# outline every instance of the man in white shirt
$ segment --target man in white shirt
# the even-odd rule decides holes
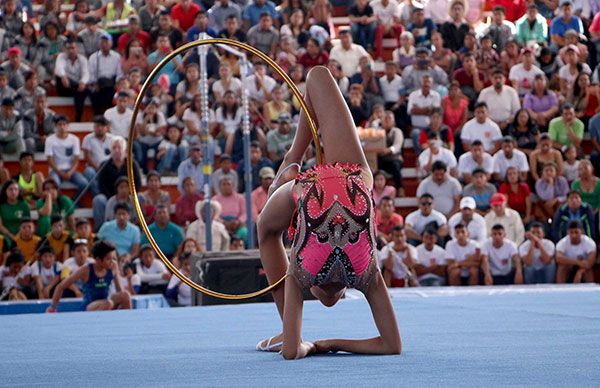
[[[96,116],[94,119],[94,131],[84,137],[82,144],[82,149],[84,154],[84,158],[86,162],[86,167],[83,173],[86,178],[91,182],[90,189],[92,196],[96,196],[99,192],[97,180],[95,176],[101,164],[110,157],[113,135],[109,133],[109,121],[103,116]]]
[[[472,182],[472,172],[477,168],[482,168],[488,176],[488,181],[490,181],[493,170],[493,158],[491,155],[484,151],[483,143],[479,140],[474,140],[471,144],[470,151],[462,154],[458,161],[458,179],[467,184]]]
[[[484,217],[474,211],[476,208],[476,203],[473,197],[462,197],[460,204],[460,211],[449,218],[448,225],[452,239],[456,237],[454,233],[456,225],[461,224],[465,225],[469,233],[470,238],[480,244],[486,241],[488,237],[487,230]]]
[[[506,238],[506,234],[503,226],[499,224],[492,226],[491,237],[482,245],[482,267],[485,285],[497,285],[522,284],[523,280],[522,265],[518,253],[516,244]]]
[[[124,91],[120,91],[117,96],[117,105],[104,111],[104,116],[110,124],[110,133],[114,136],[120,136],[126,139],[128,139],[131,120],[133,116],[133,110],[129,106],[129,101],[130,97],[128,93]]]
[[[271,93],[277,83],[273,78],[267,75],[265,64],[261,62],[254,64],[254,74],[247,77],[242,88],[247,89],[249,97],[257,101],[261,105],[271,100]]]
[[[502,141],[502,148],[493,155],[493,164],[494,180],[497,182],[503,182],[505,179],[507,171],[509,167],[516,167],[520,174],[521,180],[526,181],[529,170],[529,166],[528,159],[525,153],[515,148],[515,144],[514,139],[510,136],[505,136]]]
[[[102,114],[112,106],[112,102],[115,92],[116,81],[123,76],[121,60],[121,56],[115,51],[111,50],[112,46],[112,38],[110,34],[104,33],[101,37],[100,46],[100,50],[91,55],[88,62],[89,68],[89,87],[91,91],[90,97],[95,114]]]
[[[465,225],[459,223],[454,228],[454,233],[455,237],[445,245],[449,286],[472,285],[479,285],[479,270],[481,263],[481,251],[477,243],[469,238],[469,233]]]
[[[458,209],[462,187],[456,178],[452,177],[447,174],[447,167],[444,162],[437,161],[432,164],[432,174],[421,182],[417,189],[417,196],[421,196],[426,193],[432,195],[433,199],[433,205],[434,209],[445,215],[451,215],[458,211]]]
[[[341,65],[343,73],[346,77],[351,77],[357,72],[360,58],[364,56],[369,56],[368,52],[361,46],[352,42],[352,38],[350,30],[341,30],[339,33],[340,44],[334,46],[331,50],[330,55],[330,59],[333,59]]]
[[[142,283],[139,294],[143,294],[164,293],[171,277],[171,274],[160,260],[156,260],[153,248],[149,244],[145,244],[140,249],[139,258],[133,261],[136,266],[136,273],[140,276]]]
[[[502,138],[502,133],[498,125],[488,117],[488,105],[484,102],[478,102],[474,109],[475,117],[464,124],[461,133],[461,139],[463,146],[465,152],[470,150],[470,145],[476,140],[480,140],[482,143],[485,151],[490,154],[494,154],[500,147],[500,141]]]
[[[441,106],[441,99],[440,94],[436,91],[432,90],[433,81],[431,75],[423,75],[421,83],[421,88],[411,92],[408,98],[407,112],[411,116],[412,130],[420,132],[431,124],[430,117],[433,108]]]
[[[430,229],[425,229],[423,236],[423,243],[416,247],[416,262],[415,271],[418,277],[419,284],[422,286],[442,286],[446,284],[446,278],[447,266],[446,253],[443,248],[436,244],[437,238],[436,232]]]
[[[556,272],[556,264],[554,260],[555,250],[555,246],[552,241],[545,238],[543,225],[538,222],[534,222],[526,234],[527,240],[519,246],[519,253],[523,266],[523,275],[525,284],[533,284],[544,283],[549,284],[555,282]]]
[[[57,93],[60,96],[64,96],[73,97],[75,108],[75,122],[81,122],[84,107],[84,103],[88,93],[87,86],[89,79],[88,63],[87,58],[83,55],[78,53],[77,44],[75,40],[69,40],[66,44],[66,51],[57,55],[55,66],[55,70]]]
[[[528,93],[532,91],[535,77],[536,75],[545,73],[540,68],[534,65],[535,58],[532,48],[526,47],[521,50],[522,62],[512,66],[509,73],[509,79],[514,89],[517,90],[520,97],[524,97]]]
[[[418,286],[414,269],[416,262],[417,251],[414,246],[407,244],[405,231],[403,227],[398,225],[393,228],[392,233],[392,242],[383,247],[379,254],[379,261],[385,283],[387,287],[404,287],[408,285],[413,286]]]
[[[441,161],[449,168],[451,177],[457,177],[457,162],[453,152],[442,146],[442,142],[438,134],[434,132],[430,132],[428,136],[428,147],[419,155],[418,162],[418,172],[420,177],[425,177],[431,173],[433,165],[436,161]]]
[[[411,244],[416,245],[422,241],[422,235],[426,227],[437,228],[438,237],[441,239],[445,238],[448,234],[447,219],[443,214],[433,209],[433,198],[431,194],[425,193],[419,197],[419,209],[416,210],[407,215],[405,221],[406,235],[411,240]]]
[[[78,167],[80,159],[80,142],[78,137],[69,133],[69,124],[68,120],[65,116],[59,115],[54,118],[56,132],[48,137],[45,144],[45,155],[47,158],[50,169],[49,176],[59,185],[65,181],[73,183],[77,188],[77,192],[76,197],[87,187],[88,181],[82,173],[78,172]]]
[[[503,130],[512,123],[517,112],[521,107],[519,97],[515,89],[509,86],[505,85],[505,77],[502,70],[498,69],[493,72],[492,79],[492,86],[483,89],[480,93],[478,98],[478,102],[486,102],[489,112],[489,117]]]
[[[436,25],[440,26],[449,19],[448,12],[449,14],[450,2],[447,0],[430,0],[425,3],[424,9],[426,18],[431,18]]]
[[[573,220],[568,224],[567,235],[558,242],[556,246],[556,254],[557,270],[556,283],[566,283],[571,273],[575,272],[573,279],[573,283],[579,283],[583,281],[593,283],[594,281],[593,267],[596,261],[596,251],[597,249],[595,241],[584,234],[581,222],[577,220]]]
[[[397,64],[391,60],[385,63],[385,74],[379,79],[381,91],[385,104],[385,108],[394,111],[400,106],[400,90],[402,87],[402,78],[397,71]]]
[[[523,242],[525,233],[521,215],[516,211],[507,207],[507,199],[505,195],[501,193],[494,193],[490,200],[490,204],[492,211],[488,212],[484,218],[488,234],[491,234],[492,228],[494,225],[499,224],[503,226],[508,239],[519,245]]]

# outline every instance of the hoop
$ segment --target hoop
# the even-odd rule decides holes
[[[301,94],[289,76],[270,58],[255,48],[244,43],[229,39],[213,38],[188,43],[176,49],[170,53],[152,70],[143,84],[136,99],[129,130],[129,139],[133,139],[136,120],[143,98],[153,79],[164,66],[176,56],[189,49],[199,46],[215,44],[222,44],[234,46],[256,55],[271,66],[283,79],[299,102],[306,115],[316,148],[317,163],[322,164],[322,152],[315,123]],[[128,141],[127,158],[127,168],[129,188],[133,196],[134,207],[142,229],[146,235],[150,244],[166,267],[183,282],[195,290],[212,297],[229,300],[240,300],[253,298],[264,294],[272,290],[284,281],[286,275],[265,288],[251,293],[243,294],[227,294],[210,290],[201,286],[184,275],[168,260],[154,239],[148,228],[142,212],[135,185],[133,166],[133,141]]]

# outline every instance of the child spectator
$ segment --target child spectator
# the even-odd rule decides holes
[[[482,268],[484,276],[484,284],[489,285],[523,284],[523,279],[522,266],[515,243],[506,238],[506,233],[502,225],[497,224],[492,227],[491,236],[482,246]]]
[[[63,262],[70,257],[70,250],[73,243],[72,234],[66,231],[63,219],[60,215],[55,215],[51,217],[51,227],[50,232],[46,234],[46,241],[53,249],[56,255],[58,261]]]
[[[34,234],[35,226],[33,220],[29,219],[23,219],[19,228],[19,231],[14,240],[15,245],[19,250],[28,264],[32,262],[38,257],[37,251],[41,241],[40,237]]]
[[[161,261],[156,259],[153,249],[150,245],[146,244],[140,248],[140,257],[133,262],[136,267],[136,273],[140,276],[141,282],[140,294],[150,294],[157,293],[161,294],[165,292],[169,281],[171,277],[171,273],[167,269]]]
[[[87,240],[88,244],[88,251],[91,252],[94,244],[97,240],[96,235],[92,232],[92,228],[90,223],[88,219],[84,218],[81,218],[76,221],[75,232],[74,240],[79,239],[83,239]]]
[[[565,154],[565,160],[563,164],[563,169],[562,174],[567,180],[569,184],[571,184],[580,179],[580,165],[588,163],[592,170],[590,177],[593,176],[593,168],[590,162],[585,159],[581,161],[577,159],[577,148],[572,145],[566,149]],[[586,168],[581,170],[583,173],[583,170],[587,170],[587,165]],[[594,184],[595,187],[595,181]],[[600,193],[597,194],[600,195]]]
[[[19,230],[22,220],[30,218],[30,208],[26,201],[22,198],[17,181],[11,179],[5,183],[0,191],[0,232],[7,238],[14,240],[16,235]]]
[[[171,306],[191,306],[191,301],[192,291],[191,287],[184,283],[176,276],[171,276],[171,277],[166,289],[165,296],[171,300]],[[191,274],[191,258],[190,254],[183,254],[179,259],[180,268],[179,269],[181,273],[189,278]]]
[[[416,258],[415,272],[418,277],[418,281],[421,286],[442,286],[446,284],[447,266],[446,251],[437,244],[437,235],[435,230],[429,229],[425,229],[422,239],[423,243],[416,247]]]
[[[43,190],[43,185],[42,183],[44,178],[42,173],[34,171],[34,155],[30,152],[22,152],[19,157],[19,161],[20,169],[19,174],[14,178],[18,182],[21,194],[31,207],[35,206],[35,201],[42,196]]]
[[[212,219],[211,223],[212,235],[212,246],[210,250],[214,252],[227,251],[229,248],[230,236],[224,224],[219,221],[221,212],[221,204],[215,200],[210,201]],[[206,214],[205,210],[206,204],[206,200],[196,202],[195,211],[197,219],[191,223],[187,229],[186,238],[195,240],[199,244],[203,251],[208,250],[206,246],[206,226],[205,222],[206,218]]]
[[[396,195],[396,188],[393,186],[385,184],[390,177],[391,176],[382,170],[378,170],[373,173],[374,184],[373,185],[373,197],[375,206],[379,207],[381,202],[384,197],[394,198]]]
[[[127,292],[131,295],[135,295],[139,293],[141,286],[141,279],[139,275],[135,273],[136,268],[133,263],[124,263],[121,259],[119,262],[119,267],[120,271],[117,276],[118,276],[123,290]],[[110,288],[110,295],[117,293],[115,285],[115,282],[112,282]]]
[[[49,245],[44,245],[39,250],[39,259],[30,265],[32,277],[37,291],[37,295],[39,299],[47,299],[52,297],[55,288],[60,281],[60,276],[62,269],[62,264],[56,261],[56,258],[53,250]]]
[[[474,199],[476,204],[476,212],[481,215],[485,215],[490,209],[490,202],[492,195],[496,193],[496,187],[490,183],[488,181],[487,175],[483,169],[479,167],[473,170],[472,175],[473,178],[471,183],[465,186],[461,195],[470,197]]]
[[[381,198],[377,212],[377,224],[378,238],[382,244],[386,244],[391,241],[393,229],[397,226],[402,226],[404,222],[403,217],[395,212],[394,201],[392,197],[386,197]]]
[[[556,283],[565,283],[574,271],[573,283],[588,282],[594,282],[593,267],[596,261],[596,245],[594,241],[583,233],[583,227],[580,221],[576,220],[569,221],[567,229],[568,234],[559,241],[556,246],[556,261],[558,265]]]
[[[172,263],[178,268],[180,267],[180,263],[179,259],[181,256],[189,254],[189,255],[197,253],[203,252],[203,250],[199,243],[195,240],[190,238],[186,238],[179,246],[177,251],[173,258]]]
[[[415,248],[407,243],[404,228],[401,226],[395,226],[392,231],[391,236],[391,242],[384,246],[379,255],[379,260],[382,270],[385,283],[387,287],[404,287],[408,285],[413,286],[418,286],[414,269],[416,262],[417,252]]]
[[[161,175],[156,171],[150,171],[147,175],[147,189],[139,194],[138,195],[139,202],[146,221],[149,224],[154,222],[154,212],[158,205],[162,205],[170,207],[171,203],[171,198],[169,192],[165,190],[162,190]],[[181,179],[185,179],[182,176]]]
[[[71,199],[67,196],[62,194],[58,186],[55,181],[51,179],[44,180],[42,187],[42,197],[36,201],[36,208],[38,211],[38,224],[36,232],[39,236],[45,236],[51,229],[51,220],[53,216],[59,216],[67,220],[68,225],[71,230],[75,229],[74,205]]]
[[[182,129],[174,125],[169,125],[165,137],[158,145],[158,152],[155,159],[158,161],[157,169],[161,175],[175,175],[182,161],[186,160],[189,146],[187,141],[183,137]]]
[[[472,285],[479,285],[479,270],[482,258],[480,249],[477,243],[473,240],[469,240],[469,232],[464,224],[459,223],[454,228],[454,238],[445,245],[449,286]]]
[[[244,242],[243,240],[235,236],[231,238],[229,250],[232,251],[243,251],[245,248]]]
[[[0,267],[0,279],[3,290],[9,289],[8,296],[8,300],[28,300],[27,294],[31,292],[29,288],[31,281],[30,268],[26,264],[23,255],[17,250],[9,254],[4,265]]]
[[[475,59],[477,64],[477,68],[485,74],[487,79],[491,79],[493,70],[497,67],[500,61],[500,58],[497,52],[493,47],[493,43],[491,35],[485,35],[481,38],[480,43],[481,47],[477,51],[475,55]]]
[[[66,279],[81,268],[86,266],[89,264],[94,263],[94,259],[89,256],[88,241],[84,239],[77,239],[73,241],[73,255],[62,263],[61,279]],[[67,297],[81,297],[84,281],[75,281],[66,291],[65,289]]]
[[[526,234],[527,240],[519,246],[519,253],[523,266],[523,274],[525,284],[554,283],[556,274],[556,264],[554,260],[555,250],[555,246],[553,242],[545,238],[544,229],[542,223],[534,222]]]

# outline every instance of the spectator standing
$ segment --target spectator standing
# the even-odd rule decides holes
[[[543,283],[550,284],[555,282],[556,272],[556,263],[554,259],[555,253],[555,246],[553,242],[545,238],[544,228],[542,224],[536,222],[531,225],[530,229],[525,236],[528,239],[519,246],[519,253],[523,266],[524,284],[536,284]]]
[[[506,233],[506,237],[511,241],[518,245],[520,245],[524,240],[524,233],[525,233],[522,219],[519,213],[512,209],[507,207],[507,199],[505,195],[501,193],[497,193],[491,196],[490,205],[492,210],[484,217],[488,233],[491,235],[492,227],[498,224],[502,225]]]

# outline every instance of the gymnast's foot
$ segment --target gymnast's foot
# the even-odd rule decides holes
[[[271,352],[280,352],[282,348],[283,342],[283,333],[279,334],[261,341],[256,345],[256,350],[260,351]]]

